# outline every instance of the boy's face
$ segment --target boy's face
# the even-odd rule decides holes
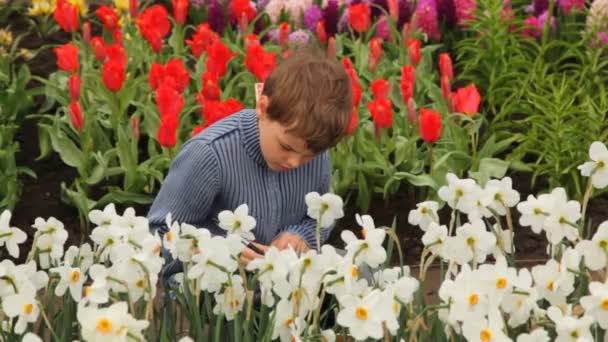
[[[262,95],[258,101],[256,110],[259,121],[260,145],[262,154],[269,168],[278,172],[296,168],[305,164],[314,158],[316,155],[307,148],[305,140],[287,132],[287,128],[275,121],[270,119],[267,114],[266,109],[268,105],[268,96]]]

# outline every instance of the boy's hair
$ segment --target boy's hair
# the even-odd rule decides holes
[[[315,153],[320,152],[336,145],[343,135],[351,120],[352,104],[352,93],[350,79],[344,67],[339,61],[328,58],[323,52],[309,48],[301,48],[293,52],[273,70],[264,83],[262,94],[269,97],[269,105],[267,109],[267,113],[270,119],[278,122],[287,128],[288,132],[306,141],[308,149]]]

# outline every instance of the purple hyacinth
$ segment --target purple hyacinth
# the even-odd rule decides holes
[[[208,8],[207,20],[212,30],[216,32],[221,34],[224,29],[226,24],[226,20],[223,6],[216,1],[218,0],[210,0]]]
[[[323,18],[323,14],[317,5],[312,5],[305,11],[303,20],[306,27],[311,31],[315,32],[316,30],[316,26],[319,20]]]
[[[435,0],[420,0],[417,4],[414,14],[414,19],[417,28],[419,28],[431,38],[429,39],[438,40],[442,37],[439,31],[438,22],[437,4]]]
[[[338,22],[337,27],[338,32],[343,32],[347,31],[347,29],[349,22],[349,12],[347,7],[343,12]]]
[[[535,15],[537,15],[542,14],[542,13],[547,11],[549,6],[549,0],[534,0],[533,3],[533,7]]]
[[[339,11],[338,4],[337,0],[329,0],[326,6],[323,11],[323,18],[325,25],[326,32],[328,36],[332,36],[336,34],[339,17]]]
[[[405,23],[410,21],[412,13],[412,8],[411,4],[409,0],[399,0],[398,3],[399,12],[399,16],[397,26],[399,28],[401,28]]]
[[[444,18],[447,25],[452,26],[456,24],[457,20],[455,5],[454,0],[437,0],[437,13],[440,18]]]
[[[266,6],[269,2],[271,0],[258,0],[257,3],[257,10],[259,11],[263,11]]]
[[[370,4],[370,5],[372,20],[374,20],[380,16],[384,14],[384,12],[379,8],[383,8],[386,11],[388,12],[388,4],[387,0],[372,0]]]

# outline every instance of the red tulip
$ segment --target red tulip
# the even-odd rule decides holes
[[[371,90],[374,95],[374,99],[379,100],[387,99],[391,89],[390,90],[390,85],[388,81],[384,79],[377,79],[372,82],[371,82],[370,86]]]
[[[102,61],[104,61],[106,57],[105,46],[105,42],[103,38],[101,37],[94,37],[91,39],[91,43],[93,50],[94,54],[97,60]]]
[[[162,50],[163,38],[169,33],[170,27],[167,10],[161,5],[155,5],[144,10],[137,20],[137,24],[143,37],[148,41],[155,52],[159,52]]]
[[[91,41],[91,25],[90,21],[86,21],[83,25],[82,29],[83,43],[85,44],[89,44]]]
[[[235,26],[244,15],[248,21],[246,22],[250,22],[255,18],[256,14],[256,10],[251,4],[249,0],[231,0],[229,7],[229,14],[230,22]]]
[[[208,101],[203,98],[201,94],[197,94],[197,101],[202,107],[202,114],[205,121],[203,127],[204,128],[208,127],[214,123],[220,120],[241,110],[242,110],[243,106],[241,103],[233,98],[231,98],[226,101]]]
[[[442,95],[444,98],[445,99],[449,101],[449,100],[451,97],[451,88],[450,79],[446,76],[441,76],[441,83]]]
[[[114,31],[118,27],[118,23],[119,19],[117,14],[114,9],[105,5],[101,5],[95,12],[100,19],[106,30],[110,31]]]
[[[69,73],[74,73],[78,71],[79,65],[78,54],[79,50],[77,46],[71,44],[71,43],[67,43],[59,47],[53,49],[56,55],[57,59],[57,64],[60,69],[65,71]]]
[[[276,56],[274,53],[270,53],[266,52],[262,46],[258,44],[252,44],[247,47],[247,54],[244,59],[244,63],[248,71],[254,74],[260,82],[264,82],[268,75],[274,70],[276,63]]]
[[[414,124],[416,122],[417,116],[415,102],[413,98],[410,98],[407,103],[408,119],[408,120],[410,124]]]
[[[69,3],[67,0],[57,0],[56,7],[54,13],[54,18],[60,27],[66,32],[73,32],[77,30],[79,26],[78,21],[78,7]]]
[[[348,126],[345,131],[344,134],[344,135],[348,135],[352,134],[355,130],[357,126],[358,122],[358,112],[356,107],[353,107],[351,113],[351,119]]]
[[[187,0],[172,0],[173,12],[175,14],[173,14],[175,21],[178,25],[184,25],[187,15],[188,11],[189,1]]]
[[[453,70],[452,61],[450,55],[447,53],[441,53],[439,56],[439,63],[440,73],[442,77],[444,76],[448,78],[451,81],[453,78]]]
[[[168,117],[166,116],[178,117],[183,107],[184,101],[182,97],[178,91],[173,87],[166,84],[161,84],[156,90],[156,101],[159,112],[161,118]]]
[[[415,75],[415,69],[413,65],[406,65],[402,67],[402,69],[400,85],[402,96],[403,103],[407,103],[412,98],[414,93],[416,76]]]
[[[364,3],[361,3],[353,5],[349,5],[348,10],[348,17],[350,26],[357,32],[365,32],[369,30],[371,23],[370,10],[368,4]]]
[[[218,83],[217,75],[209,72],[206,72],[201,75],[202,81],[202,88],[201,92],[205,100],[219,101],[220,97],[220,91]]]
[[[282,22],[279,27],[279,44],[282,46],[286,46],[288,39],[290,28],[289,24],[285,22]]]
[[[129,0],[129,8],[130,16],[133,18],[137,18],[138,14],[138,0]]]
[[[376,70],[375,69],[383,54],[382,45],[382,40],[377,37],[373,37],[370,42],[369,61],[369,67],[370,71]]]
[[[104,65],[102,69],[102,80],[107,89],[114,92],[118,92],[122,87],[123,83],[125,79],[125,65],[118,59],[109,59]]]
[[[327,32],[326,32],[324,20],[320,19],[317,23],[315,28],[316,32],[317,39],[319,43],[323,44],[327,42]]]
[[[327,53],[328,58],[333,59],[337,58],[336,57],[336,47],[335,40],[333,36],[332,36],[328,38]]]
[[[116,43],[115,44],[109,45],[105,47],[105,52],[106,58],[108,61],[113,60],[118,62],[123,65],[126,65],[128,62],[128,57],[127,57],[125,48],[121,45]]]
[[[161,85],[167,85],[173,87],[181,94],[187,87],[190,80],[190,76],[182,61],[177,58],[173,58],[164,66],[157,63],[153,63],[149,74],[149,83],[152,89],[156,89]]]
[[[161,123],[157,134],[157,138],[161,146],[171,148],[175,146],[177,142],[177,131],[179,124],[178,117],[169,116],[161,118]]]
[[[237,55],[237,53],[233,53],[219,40],[208,47],[207,52],[207,56],[206,67],[208,72],[212,72],[216,74],[220,78],[225,75],[227,69],[227,65],[228,61]]]
[[[187,44],[190,45],[192,53],[198,59],[207,49],[210,46],[216,41],[220,40],[219,36],[216,32],[212,31],[208,23],[198,24],[196,31],[192,36],[192,39],[186,41]]]
[[[387,128],[391,127],[393,118],[392,111],[392,102],[387,99],[382,99],[380,100],[375,100],[367,104],[368,108],[370,112],[375,125],[377,129]]]
[[[73,126],[75,130],[79,131],[83,131],[82,130],[84,126],[84,117],[83,117],[80,105],[77,101],[75,101],[70,103],[69,107],[70,115],[70,119]]]
[[[398,19],[399,19],[399,8],[398,1],[396,0],[388,0],[388,5],[389,15],[393,22],[397,23]]]
[[[408,49],[408,53],[410,61],[414,66],[418,65],[420,61],[421,55],[420,56],[421,43],[419,40],[415,39],[408,39],[407,41]]]
[[[478,91],[474,83],[469,85],[469,86],[457,89],[457,91],[452,94],[453,105],[456,112],[462,113],[469,116],[475,116],[478,112],[481,99]]]
[[[252,33],[245,36],[244,41],[245,48],[248,49],[250,45],[259,45],[260,43],[260,42],[257,35],[253,33]]]
[[[123,35],[122,31],[118,28],[117,28],[113,31],[112,32],[112,36],[115,44],[122,46],[123,46]]]
[[[70,76],[68,83],[69,94],[71,101],[78,101],[80,95],[81,81],[79,75],[75,73]]]
[[[442,119],[441,114],[434,111],[422,108],[420,109],[419,124],[419,131],[422,139],[428,143],[432,143],[439,139],[441,133]]]

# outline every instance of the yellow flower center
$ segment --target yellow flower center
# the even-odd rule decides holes
[[[606,249],[608,246],[608,240],[603,240],[598,243],[600,244],[598,244],[601,249]]]
[[[139,288],[144,288],[145,286],[145,281],[142,279],[141,279],[136,282],[136,286]]]
[[[356,317],[360,320],[366,320],[368,317],[368,312],[367,308],[361,306],[356,308]]]
[[[172,241],[173,237],[172,234],[173,236],[172,231],[171,233],[170,231],[166,233],[165,236],[167,241]]]
[[[161,246],[160,245],[156,245],[154,249],[154,253],[157,254],[159,254],[161,250]]]
[[[464,191],[461,189],[457,189],[455,192],[457,198],[459,198],[463,196],[464,195]]]
[[[98,332],[102,333],[103,334],[108,334],[112,329],[112,322],[108,319],[104,317],[105,318],[100,318],[97,322],[96,328]]]
[[[479,300],[479,296],[476,294],[471,294],[468,299],[470,305],[475,305],[477,304]]]
[[[425,215],[428,214],[428,209],[426,207],[422,207],[424,208],[421,208],[421,214]]]
[[[572,337],[570,338],[577,339],[578,339],[579,335],[578,331],[577,330],[573,330],[575,331],[572,331],[570,335]]]
[[[393,305],[393,309],[394,313],[398,313],[399,311],[399,307],[398,303],[394,302]]]
[[[80,278],[80,272],[76,270],[71,273],[71,278],[72,282],[77,282]]]
[[[87,297],[90,295],[91,291],[92,291],[90,286],[85,286],[84,289],[84,296]]]
[[[286,328],[291,327],[289,326],[293,323],[293,319],[292,318],[288,318],[288,319],[284,321],[284,325]]]
[[[361,234],[364,240],[366,237],[366,231],[367,230],[363,229],[361,230]]]
[[[546,286],[547,289],[551,291],[555,290],[554,289],[554,280],[553,282],[552,280],[548,282]]]
[[[601,303],[601,305],[602,309],[608,311],[608,298],[604,298]]]
[[[355,265],[354,264],[351,268],[351,273],[352,277],[357,277],[358,275],[358,267]]]
[[[33,305],[29,303],[23,306],[23,310],[25,314],[30,314],[33,310]]]
[[[485,342],[490,341],[491,341],[492,337],[492,334],[490,330],[488,329],[482,329],[480,333],[480,340]]]
[[[470,237],[466,240],[468,245],[470,246],[474,246],[476,242],[475,238],[474,237]]]
[[[501,277],[496,280],[496,288],[500,289],[504,289],[505,288],[507,284],[507,280],[503,277]]]

